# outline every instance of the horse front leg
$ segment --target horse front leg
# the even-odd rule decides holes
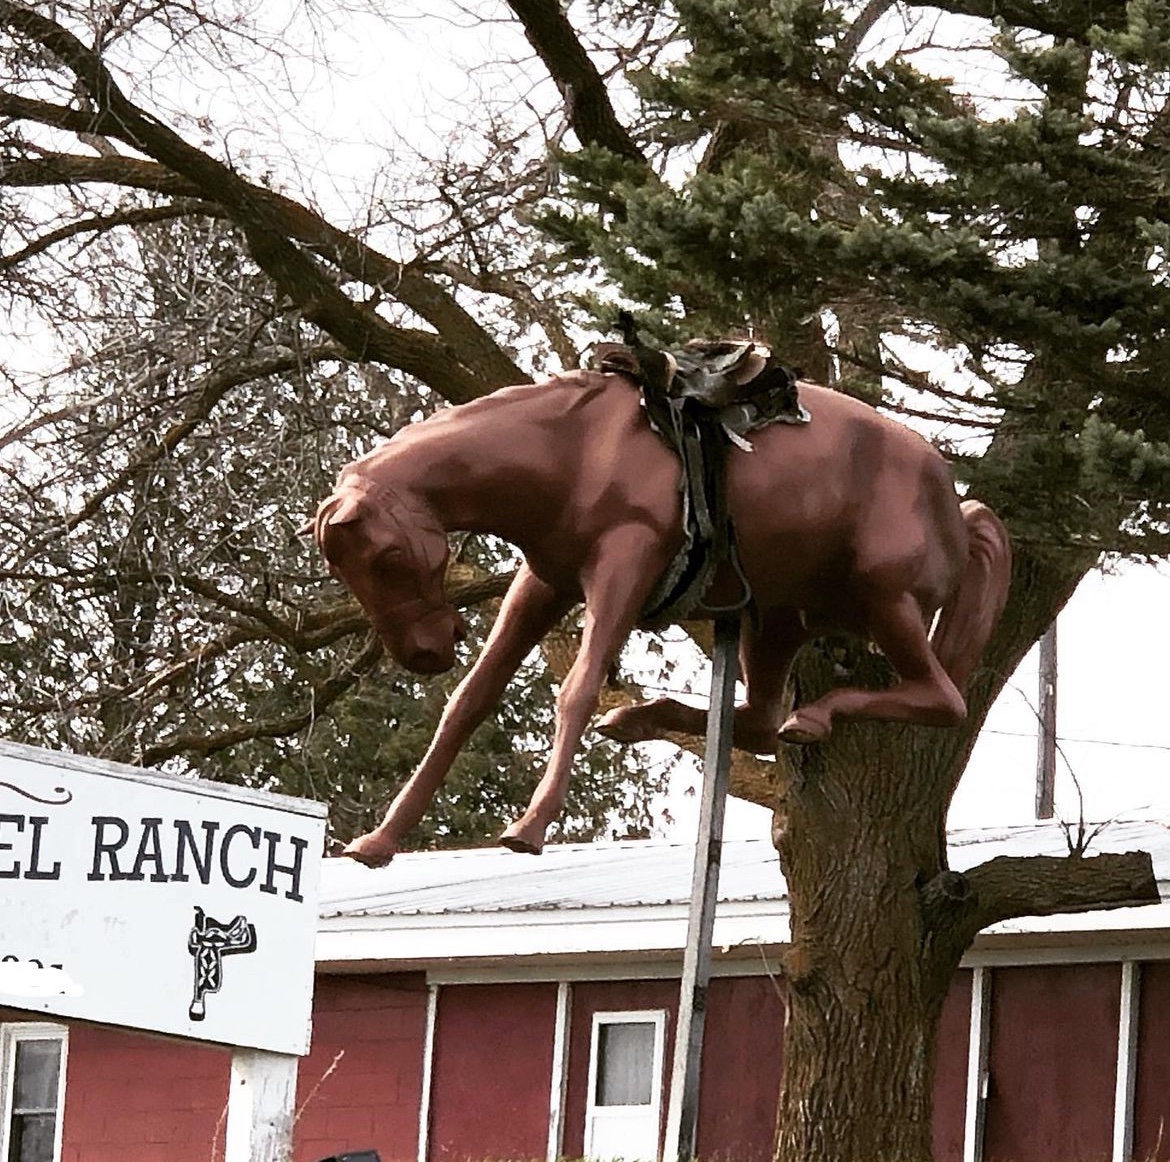
[[[480,657],[456,689],[445,708],[431,743],[416,771],[398,793],[378,827],[352,841],[342,853],[372,867],[384,866],[394,857],[400,838],[419,822],[465,742],[496,705],[507,684],[527,655],[571,608],[575,597],[563,595],[539,579],[524,563],[508,591]]]
[[[504,831],[499,842],[515,852],[538,854],[543,850],[547,828],[560,814],[566,798],[573,759],[587,725],[598,704],[602,683],[636,623],[645,602],[670,557],[663,538],[645,525],[627,525],[613,531],[599,543],[589,567],[581,575],[586,608],[581,646],[557,696],[556,728],[549,763],[524,815]]]

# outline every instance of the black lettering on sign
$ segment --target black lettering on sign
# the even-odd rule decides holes
[[[290,836],[237,822],[223,829],[222,821],[208,820],[196,824],[189,820],[149,817],[127,820],[117,816],[92,816],[93,835],[92,862],[87,878],[92,881],[187,882],[194,878],[208,886],[215,877],[234,889],[255,888],[299,903],[305,901],[301,887],[309,841],[296,835]],[[23,875],[30,879],[60,879],[61,863],[50,863],[42,855],[42,830],[50,818],[0,815],[0,879],[21,876],[21,862],[4,855],[16,845],[3,842],[5,824],[28,834],[30,858]]]
[[[26,962],[38,969],[47,969],[63,970],[63,963],[50,963],[46,965],[43,961],[38,958],[32,957],[23,958],[11,953],[0,955],[0,964]]]
[[[23,833],[25,824],[25,815],[0,814],[0,835],[7,824],[13,826],[18,833]],[[0,879],[18,878],[22,872],[20,862],[14,859],[6,866],[0,865]],[[12,851],[14,844],[9,842],[0,842],[0,853]]]
[[[41,868],[40,863],[42,834],[42,829],[49,821],[48,816],[31,816],[28,821],[31,829],[30,860],[29,865],[24,874],[24,879],[35,880],[60,880],[61,866],[60,861],[54,861],[51,867],[47,870]]]
[[[162,818],[141,818],[142,831],[134,864],[129,878],[138,882],[145,878],[144,865],[151,862],[155,867],[150,877],[152,882],[167,882],[169,877],[164,867],[159,830]]]
[[[220,849],[220,868],[223,878],[230,886],[241,889],[250,886],[257,877],[257,869],[253,864],[242,878],[234,876],[229,866],[229,849],[234,839],[241,834],[249,837],[254,851],[258,851],[260,844],[260,828],[236,824],[225,830]]]
[[[208,885],[210,881],[215,843],[215,837],[220,825],[218,821],[204,821],[201,825],[204,832],[202,854],[197,847],[191,823],[186,820],[174,820],[173,825],[177,832],[174,870],[170,878],[175,881],[186,882],[190,879],[185,870],[186,853],[190,853],[196,874],[203,885]]]
[[[23,834],[28,824],[29,837],[28,846],[29,862],[24,866],[19,859],[11,857],[0,857],[0,879],[55,880],[60,879],[61,863],[55,862],[47,869],[41,866],[42,830],[49,821],[48,816],[31,816],[0,814],[0,834],[6,825],[14,827],[17,834]],[[13,851],[13,842],[0,842],[0,853]]]
[[[126,844],[129,837],[129,827],[125,820],[118,817],[104,816],[94,816],[91,821],[94,828],[94,843],[92,868],[86,879],[93,881],[133,879],[132,873],[122,871],[118,862],[117,853]],[[106,839],[106,830],[111,827],[117,829],[118,837],[112,840]],[[103,856],[108,859],[109,875],[102,873]]]
[[[280,865],[276,863],[276,848],[282,837],[278,833],[266,831],[262,834],[268,845],[266,879],[259,889],[263,892],[276,895],[278,890],[273,881],[277,872],[289,875],[291,879],[291,887],[285,892],[286,898],[299,902],[304,902],[299,890],[302,868],[303,855],[308,846],[308,840],[294,836],[288,838],[294,849],[292,864]]]

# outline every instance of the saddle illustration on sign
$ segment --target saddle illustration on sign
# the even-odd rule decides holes
[[[195,921],[188,937],[188,950],[194,960],[194,988],[189,1014],[191,1020],[202,1021],[206,1014],[205,998],[208,993],[219,992],[223,977],[223,959],[224,955],[250,953],[256,950],[257,944],[255,927],[242,915],[238,915],[229,923],[225,924],[207,915],[201,907],[195,905]]]

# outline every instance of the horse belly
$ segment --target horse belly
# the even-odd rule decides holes
[[[813,608],[847,583],[853,561],[857,510],[856,489],[849,473],[828,462],[811,428],[774,427],[753,434],[754,452],[733,454],[729,474],[729,500],[740,558],[759,606]]]

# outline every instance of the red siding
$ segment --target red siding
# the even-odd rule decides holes
[[[377,1149],[384,1162],[412,1162],[416,1159],[425,1036],[427,991],[423,974],[386,975],[318,976],[316,981],[312,1051],[300,1064],[298,1075],[298,1119],[295,1135],[295,1158],[310,1161],[342,1152]]]
[[[987,1162],[1098,1162],[1110,1154],[1120,978],[1116,963],[995,969],[992,985],[991,1074],[984,1151]],[[422,974],[318,977],[313,1053],[301,1063],[295,1158],[307,1162],[339,1152],[376,1148],[385,1162],[415,1162],[427,994]],[[430,1156],[432,1162],[536,1159],[545,1156],[556,990],[552,983],[441,988],[436,1034]],[[230,1057],[226,1050],[74,1022],[71,1028],[62,1162],[121,1162],[150,1153],[174,1162],[206,1162],[222,1146]],[[783,998],[773,981],[763,977],[715,978],[710,989],[698,1147],[702,1157],[762,1162],[769,1157],[782,1056]],[[1135,1106],[1135,1158],[1170,1162],[1170,1036],[1170,962],[1143,964]],[[573,984],[563,1156],[582,1155],[592,1014],[599,1011],[665,1009],[669,1015],[664,1078],[670,1069],[678,980],[581,982]],[[938,1162],[957,1162],[961,1156],[971,973],[957,973],[942,1015],[935,1087],[934,1150]],[[35,1015],[0,1010],[2,1020],[39,1020]]]
[[[972,973],[961,969],[953,978],[941,1017],[938,1037],[933,1094],[933,1162],[961,1162],[963,1154],[967,1069],[969,1047]]]
[[[992,1016],[990,1058],[991,1083],[987,1110],[984,1157],[989,1162],[1052,1162],[1055,1158],[1077,1162],[1095,1162],[1110,1157],[1119,1016],[1120,974],[1119,965],[1090,964],[996,969],[992,981]]]
[[[782,1048],[785,1015],[784,984],[776,977],[713,978],[709,991],[700,1086],[697,1152],[701,1158],[733,1159],[737,1162],[764,1162],[772,1156],[775,1133],[776,1111],[783,1057]]]
[[[1148,962],[1141,965],[1136,1084],[1135,1088],[1133,1157],[1150,1162],[1170,1160],[1170,1026],[1170,962]]]
[[[546,1156],[557,988],[555,984],[448,985],[440,988],[435,1038],[429,1158],[434,1162],[542,1159]]]
[[[648,981],[600,981],[576,983],[572,986],[572,1008],[565,1110],[565,1134],[561,1153],[564,1158],[580,1158],[584,1151],[584,1130],[593,1014],[597,1012],[639,1010],[668,1010],[663,1082],[664,1090],[668,1082],[679,993],[679,982],[675,980]],[[665,1124],[666,1102],[664,1098],[662,1105],[662,1123]]]
[[[229,1052],[219,1048],[168,1041],[111,1028],[72,1024],[69,1033],[62,1162],[119,1162],[156,1154],[170,1162],[208,1162],[214,1142],[222,1152],[230,1063]]]
[[[312,1053],[300,1062],[295,1157],[311,1160],[350,1150],[377,1148],[384,1162],[414,1162],[416,1154],[427,993],[422,975],[405,976],[321,977],[317,979]],[[62,1162],[119,1162],[144,1157],[143,1149],[170,1162],[209,1162],[214,1142],[221,1153],[230,1073],[230,1052],[224,1048],[166,1040],[115,1028],[70,1023]],[[6,1019],[28,1019],[28,1015],[11,1013]]]

